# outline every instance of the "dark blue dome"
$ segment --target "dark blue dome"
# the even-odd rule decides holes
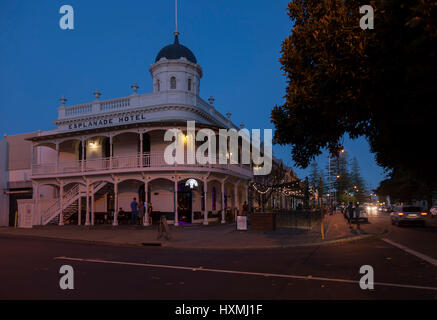
[[[164,57],[168,59],[178,59],[182,57],[184,57],[189,61],[193,63],[197,63],[197,60],[195,56],[191,50],[184,46],[180,44],[179,45],[178,34],[175,34],[175,38],[174,43],[165,47],[161,49],[157,56],[155,60],[155,62],[157,62],[162,58]]]

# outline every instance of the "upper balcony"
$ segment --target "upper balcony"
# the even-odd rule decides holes
[[[177,164],[169,165],[164,158],[164,152],[145,152],[147,153],[113,157],[97,158],[86,160],[78,160],[65,162],[36,164],[32,165],[32,178],[43,178],[62,177],[77,176],[93,174],[105,174],[144,171],[157,171],[161,172],[166,171],[212,171],[236,175],[245,178],[249,178],[253,177],[253,172],[251,166],[240,164],[219,164],[217,159],[216,164],[201,164],[196,160],[194,164],[187,164],[186,160],[184,164]]]

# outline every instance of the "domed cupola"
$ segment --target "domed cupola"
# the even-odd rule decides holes
[[[183,57],[187,59],[189,61],[196,64],[197,60],[195,56],[192,51],[188,48],[184,46],[179,43],[178,34],[176,31],[175,34],[174,43],[166,46],[160,50],[154,62],[158,62],[161,58],[165,58],[171,60],[175,60],[179,59]]]
[[[176,30],[175,35],[174,43],[161,49],[156,58],[155,63],[150,66],[149,70],[152,76],[154,92],[159,93],[167,92],[172,94],[177,92],[184,91],[190,95],[199,95],[200,89],[200,80],[202,76],[202,69],[192,51],[179,43],[178,37],[179,33]]]

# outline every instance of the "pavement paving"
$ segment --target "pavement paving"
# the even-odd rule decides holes
[[[386,227],[371,220],[367,223],[361,223],[359,230],[356,225],[349,226],[341,214],[337,214],[325,216],[323,227],[324,238],[322,240],[322,228],[316,227],[311,230],[292,228],[280,228],[274,231],[258,231],[252,230],[242,231],[236,231],[236,224],[221,224],[178,226],[170,226],[171,239],[167,240],[163,239],[157,240],[158,231],[156,226],[145,227],[124,225],[115,228],[109,225],[101,225],[90,227],[72,225],[35,227],[30,229],[4,227],[0,227],[0,235],[9,236],[51,238],[75,241],[82,241],[102,244],[140,246],[159,246],[171,248],[220,249],[254,249],[283,248],[299,246],[312,246],[324,244],[357,240],[382,234],[386,231]]]

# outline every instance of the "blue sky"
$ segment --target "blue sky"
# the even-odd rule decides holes
[[[102,94],[101,100],[130,95],[130,85],[137,81],[140,93],[152,92],[152,83],[148,69],[160,49],[173,41],[174,21],[174,0],[149,1],[145,0],[105,1],[66,0],[56,1],[5,0],[0,2],[0,127],[3,134],[13,134],[54,128],[52,121],[56,119],[59,99],[64,94],[68,100],[67,106],[92,101],[94,89],[99,89]],[[286,84],[279,62],[281,43],[290,32],[292,25],[286,13],[287,1],[282,0],[268,1],[241,0],[231,1],[179,0],[179,20],[180,42],[193,50],[205,73],[201,81],[200,95],[205,99],[214,95],[216,108],[223,113],[231,111],[233,121],[237,124],[244,122],[247,128],[274,128],[270,122],[270,112],[274,104],[282,104]],[[383,170],[377,166],[365,139],[351,141],[345,138],[345,147],[351,157],[357,157],[366,181],[374,188],[383,177]],[[59,9],[64,3],[74,7],[75,19],[75,30],[60,30],[59,25]],[[304,177],[309,171],[295,168],[290,156],[290,147],[274,146],[275,155],[294,168],[299,177]],[[323,167],[327,161],[327,153],[317,159]]]

